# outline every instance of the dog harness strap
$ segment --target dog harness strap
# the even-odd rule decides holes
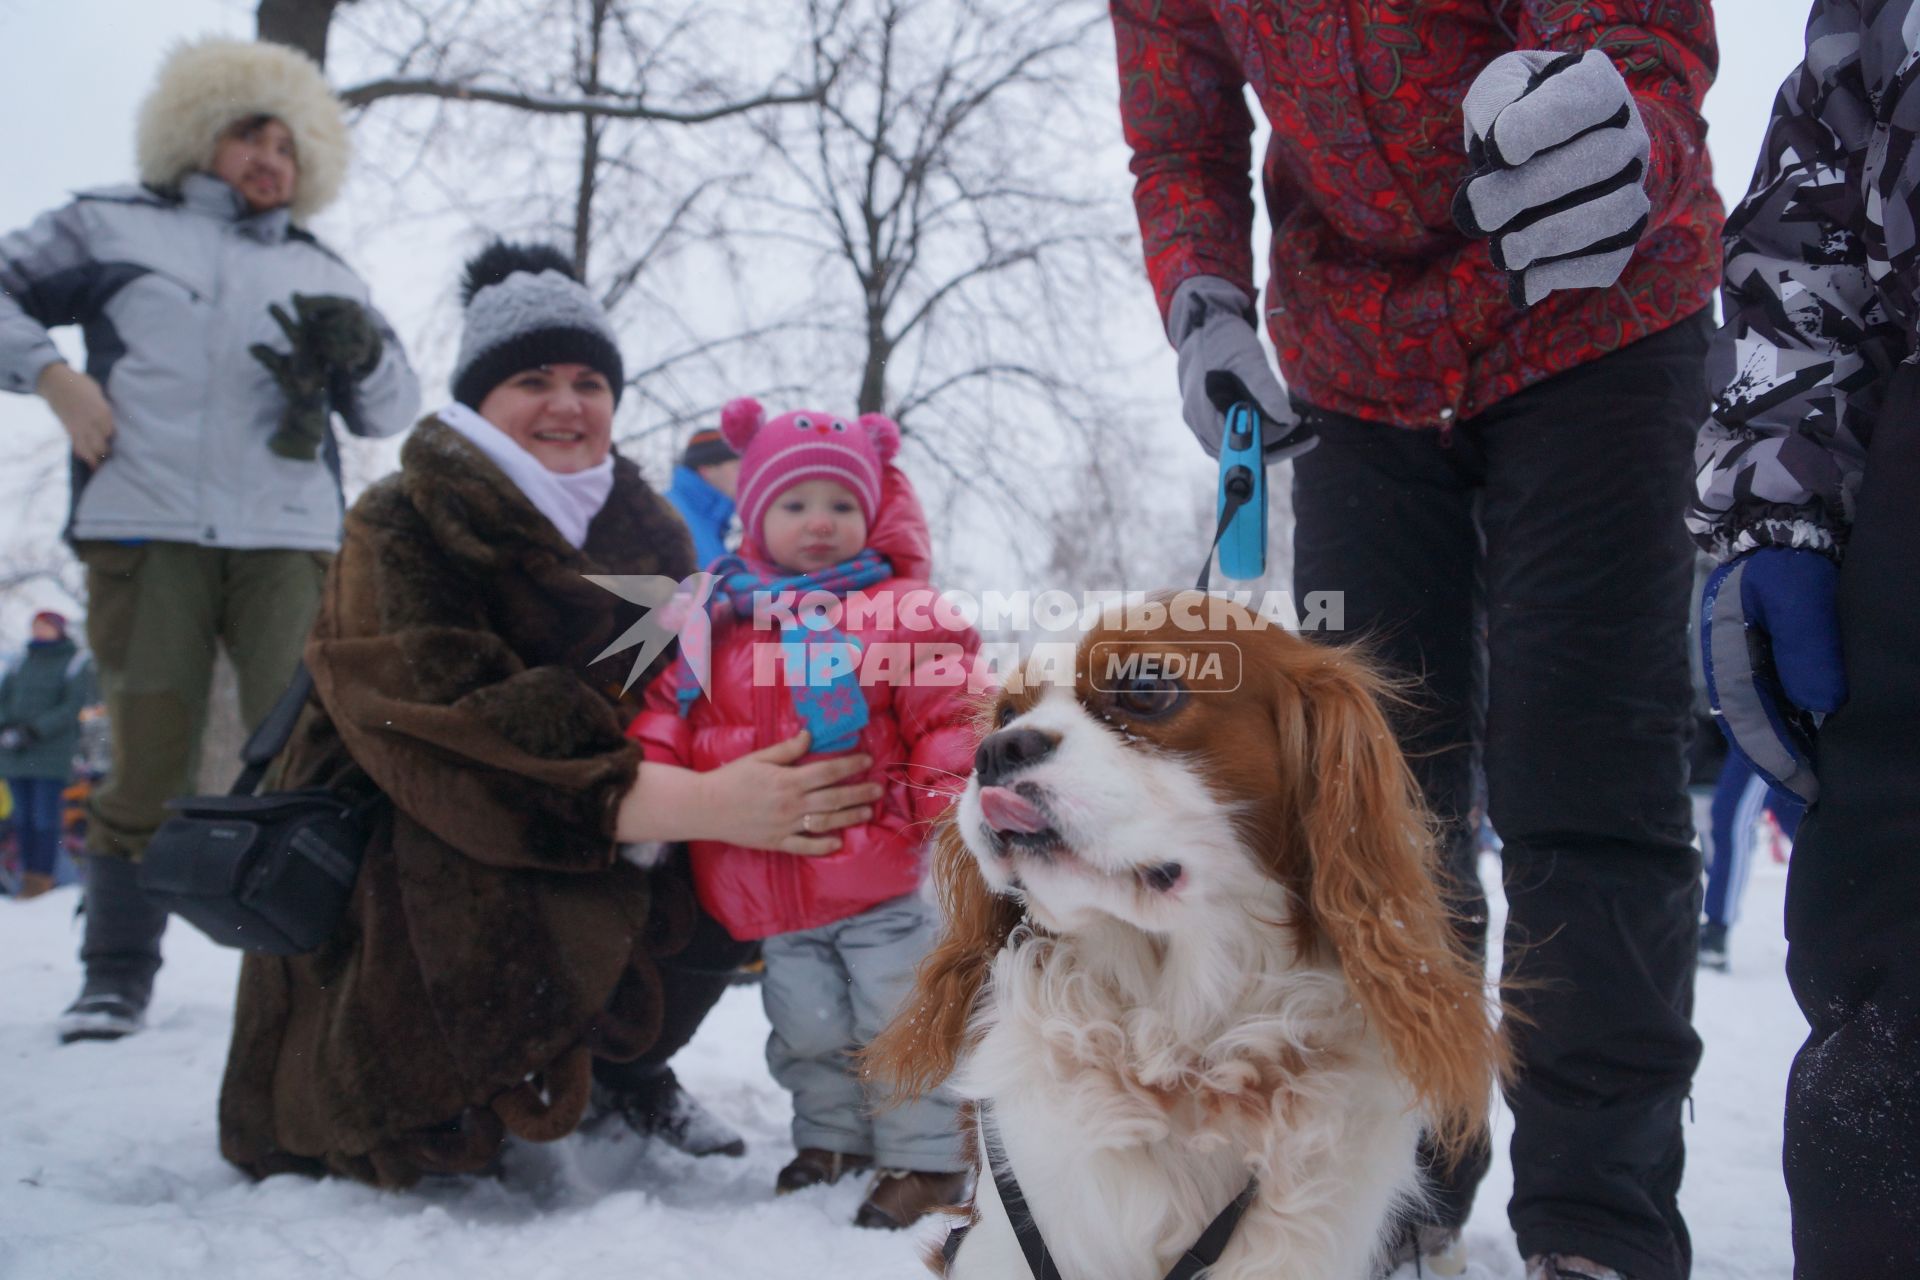
[[[959,1249],[972,1225],[972,1222],[962,1222],[950,1227],[948,1235],[942,1244],[943,1274],[950,1273]]]
[[[1258,1190],[1257,1178],[1250,1180],[1237,1197],[1221,1211],[1202,1233],[1198,1241],[1179,1259],[1168,1273],[1165,1280],[1191,1280],[1218,1261],[1240,1220]]]
[[[982,1099],[978,1111],[982,1132],[982,1143],[999,1197],[1006,1212],[1034,1280],[1062,1280],[1000,1144],[997,1127],[993,1122],[990,1104]]]
[[[1062,1280],[1001,1146],[989,1103],[982,1099],[977,1108],[982,1146],[998,1193],[1034,1280]],[[1194,1245],[1178,1259],[1164,1280],[1192,1280],[1217,1262],[1259,1188],[1255,1177],[1211,1222]],[[942,1252],[949,1269],[970,1223],[951,1230]]]

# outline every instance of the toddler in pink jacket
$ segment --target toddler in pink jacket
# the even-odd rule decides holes
[[[794,1099],[796,1157],[778,1175],[779,1193],[832,1182],[856,1168],[878,1170],[856,1223],[897,1228],[962,1195],[965,1179],[952,1099],[941,1094],[893,1108],[864,1088],[850,1056],[891,1019],[933,938],[935,915],[919,893],[931,824],[965,783],[977,740],[969,682],[979,639],[929,585],[930,551],[925,516],[906,476],[890,463],[899,446],[898,426],[877,414],[854,419],[800,410],[768,420],[757,402],[737,399],[723,413],[722,432],[742,458],[736,499],[744,537],[739,552],[715,561],[706,691],[685,658],[649,688],[644,709],[631,728],[649,760],[706,771],[810,729],[815,753],[866,752],[886,789],[870,821],[843,829],[838,851],[811,857],[705,841],[690,845],[694,881],[704,907],[738,939],[764,939],[769,1066]]]

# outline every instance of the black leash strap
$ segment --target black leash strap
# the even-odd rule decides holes
[[[1214,538],[1206,554],[1196,585],[1197,590],[1204,593],[1209,591],[1210,576],[1216,551],[1236,514],[1251,499],[1254,489],[1250,481],[1242,485],[1229,485],[1226,500]]]
[[[999,1195],[1034,1280],[1062,1280],[999,1141],[999,1133],[992,1117],[990,1104],[983,1100],[978,1108],[983,1149]],[[1258,1190],[1258,1179],[1251,1179],[1238,1195],[1216,1216],[1193,1245],[1175,1263],[1164,1280],[1190,1280],[1216,1264]],[[943,1252],[950,1268],[966,1228],[953,1231]]]

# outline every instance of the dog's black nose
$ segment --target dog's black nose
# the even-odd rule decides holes
[[[1010,774],[1049,755],[1058,746],[1058,735],[1028,728],[998,731],[986,737],[977,748],[974,763],[975,772],[982,786],[996,785]]]

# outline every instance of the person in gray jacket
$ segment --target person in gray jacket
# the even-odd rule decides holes
[[[291,48],[213,39],[173,50],[141,110],[138,129],[139,185],[91,190],[0,241],[0,388],[42,395],[70,435],[75,459],[70,537],[88,572],[89,635],[112,724],[114,762],[89,811],[84,990],[61,1020],[62,1039],[115,1039],[142,1026],[166,918],[142,897],[132,868],[164,814],[164,801],[187,790],[195,771],[216,643],[224,646],[238,674],[242,718],[256,724],[289,680],[317,605],[326,561],[338,544],[343,505],[333,415],[358,435],[394,435],[413,420],[420,397],[404,352],[356,273],[302,227],[337,194],[350,153],[342,112],[315,64]],[[79,324],[88,346],[85,373],[65,364],[46,330]]]

